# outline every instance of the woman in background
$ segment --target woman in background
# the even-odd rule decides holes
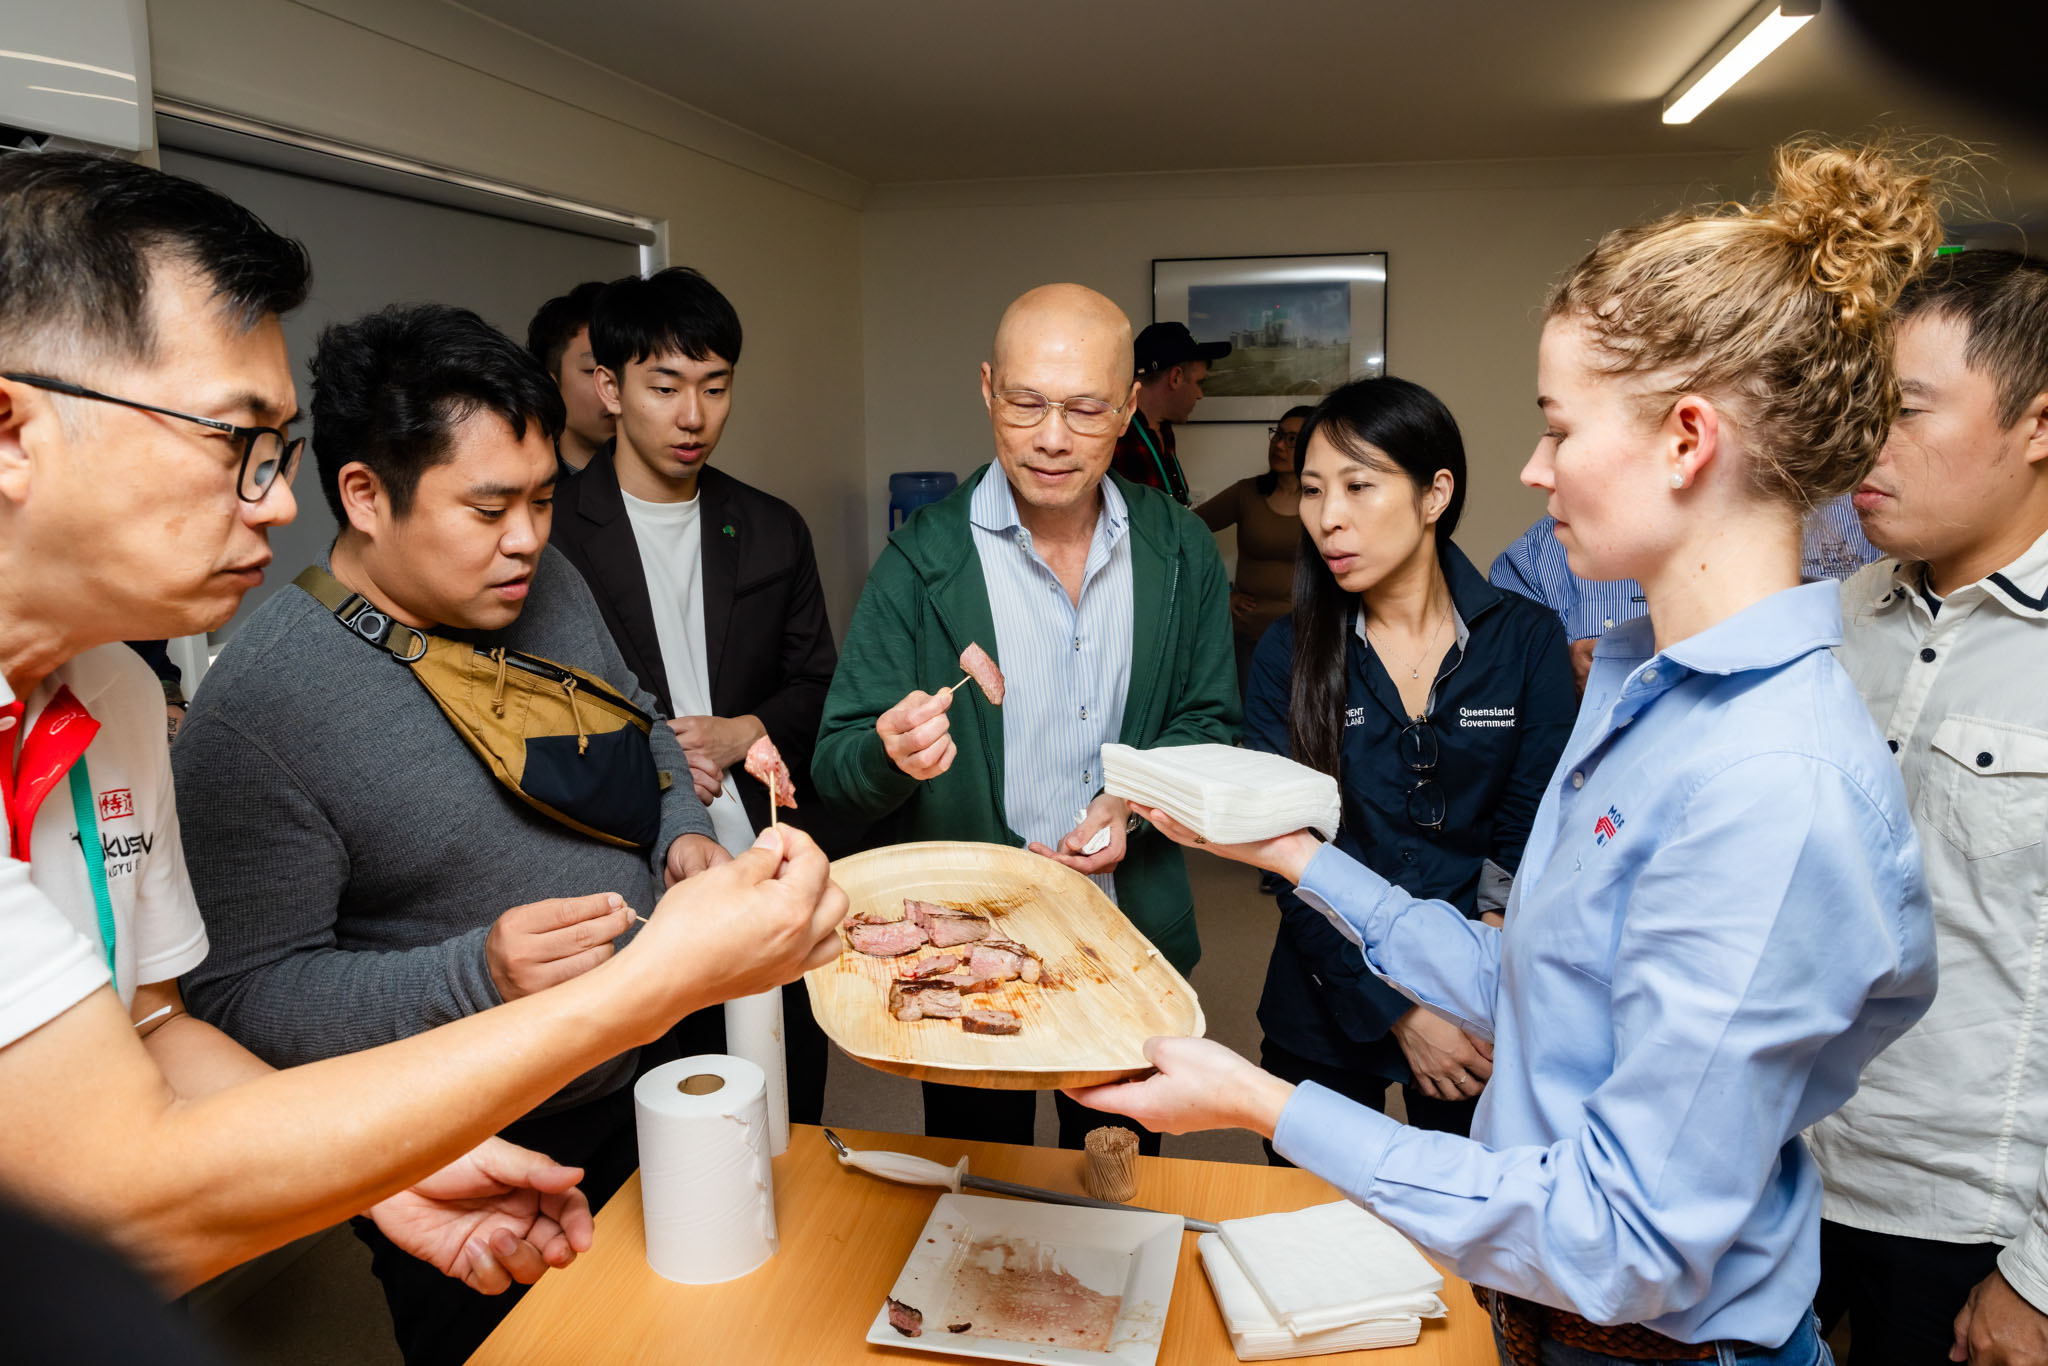
[[[1313,1082],[1292,1087],[1208,1040],[1150,1040],[1151,1078],[1076,1093],[1164,1133],[1241,1125],[1338,1186],[1475,1285],[1512,1363],[1717,1359],[1752,1366],[1809,1366],[1829,1359],[1814,1322],[1822,1181],[1800,1133],[1852,1096],[1865,1063],[1927,1011],[1937,982],[1931,911],[1898,764],[1832,649],[1843,637],[1836,585],[1800,582],[1803,513],[1858,486],[1873,466],[1901,403],[1892,350],[1895,300],[1943,241],[1929,175],[1880,150],[1795,144],[1778,152],[1775,193],[1761,204],[1680,213],[1607,235],[1552,293],[1537,362],[1543,431],[1522,480],[1543,491],[1574,574],[1641,583],[1649,612],[1601,638],[1576,726],[1532,826],[1502,930],[1468,920],[1455,906],[1417,897],[1305,832],[1217,851],[1283,875],[1407,995],[1493,1043],[1493,1073],[1467,1138],[1406,1128]],[[1133,808],[1174,839],[1199,841],[1163,813]]]
[[[1298,509],[1297,447],[1300,431],[1314,407],[1304,404],[1290,409],[1268,433],[1268,470],[1259,476],[1241,479],[1194,509],[1212,532],[1237,528],[1237,572],[1230,603],[1241,697],[1245,693],[1252,650],[1273,622],[1286,615],[1292,605],[1297,543],[1300,539]]]
[[[1254,657],[1246,700],[1245,745],[1283,755],[1339,778],[1343,806],[1337,848],[1406,890],[1497,925],[1543,790],[1569,735],[1577,703],[1564,634],[1555,612],[1491,585],[1451,541],[1465,500],[1466,456],[1454,417],[1430,391],[1402,379],[1357,380],[1330,393],[1307,419],[1297,454],[1300,519],[1293,613],[1267,632]],[[1281,922],[1259,1007],[1263,1067],[1289,1082],[1314,1081],[1371,1109],[1383,1110],[1389,1084],[1403,1084],[1409,1123],[1464,1135],[1491,1066],[1491,1044],[1413,1002],[1369,972],[1358,947],[1288,890],[1280,892]]]

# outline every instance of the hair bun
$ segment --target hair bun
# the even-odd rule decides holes
[[[1942,239],[1936,160],[1879,146],[1841,146],[1800,139],[1779,147],[1774,158],[1774,195],[1751,213],[1774,222],[1804,253],[1810,283],[1835,299],[1839,325],[1859,331],[1879,324],[1908,282],[1934,257]]]

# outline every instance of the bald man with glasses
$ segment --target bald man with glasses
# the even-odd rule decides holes
[[[1089,875],[1178,969],[1189,972],[1200,954],[1190,890],[1179,848],[1131,819],[1125,802],[1103,793],[1101,745],[1116,741],[1142,748],[1234,740],[1240,720],[1225,569],[1206,529],[1165,494],[1108,473],[1117,440],[1136,411],[1131,325],[1103,295],[1075,285],[1048,285],[1024,294],[1005,312],[980,378],[997,456],[944,501],[921,510],[893,536],[871,573],[848,631],[812,765],[821,798],[874,825],[880,841],[969,840],[1025,847]],[[926,1083],[925,1132],[936,1136],[1031,1143],[1035,1093],[978,1092]],[[1009,687],[999,710],[977,692],[951,692],[960,652],[972,642],[996,657]],[[1105,1117],[1060,1098],[1060,1143],[1074,1148]],[[1158,1136],[1140,1132],[1144,1151],[1157,1152]]]

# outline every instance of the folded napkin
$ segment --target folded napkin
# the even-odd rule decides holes
[[[1385,1317],[1441,1314],[1443,1278],[1402,1235],[1351,1202],[1340,1201],[1291,1212],[1222,1221],[1219,1235],[1274,1320],[1298,1337]]]
[[[1247,1361],[1281,1359],[1371,1348],[1411,1345],[1419,1339],[1422,1317],[1437,1317],[1447,1312],[1439,1299],[1430,1295],[1430,1311],[1368,1319],[1353,1324],[1298,1336],[1280,1325],[1272,1316],[1219,1234],[1200,1234],[1196,1244],[1238,1359]]]
[[[1335,838],[1342,815],[1336,779],[1278,755],[1213,743],[1142,750],[1110,743],[1101,750],[1106,792],[1163,810],[1213,843],[1236,843],[1266,839],[1308,828],[1320,830],[1326,838]]]

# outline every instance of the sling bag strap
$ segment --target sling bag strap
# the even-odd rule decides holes
[[[354,634],[405,663],[413,663],[423,657],[427,648],[427,637],[417,630],[399,623],[345,586],[328,571],[316,564],[307,566],[292,582],[329,609],[337,619]]]
[[[662,793],[671,787],[672,776],[657,769],[648,739],[659,722],[601,676],[531,654],[469,643],[400,625],[315,564],[296,576],[294,583],[328,608],[345,629],[405,665],[464,742],[500,783],[528,806],[584,835],[625,848],[648,849],[660,832]]]

